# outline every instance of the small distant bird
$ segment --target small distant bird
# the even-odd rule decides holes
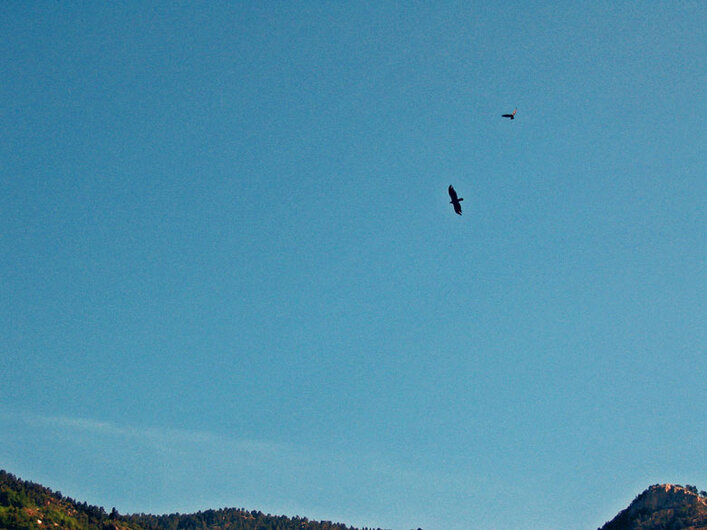
[[[509,118],[512,120],[513,120],[515,115],[517,111],[517,107],[511,114],[503,114],[502,117]]]
[[[448,192],[451,199],[450,203],[453,205],[455,213],[462,216],[462,210],[460,202],[464,200],[463,198],[458,198],[457,194],[455,190],[452,185],[449,185]]]

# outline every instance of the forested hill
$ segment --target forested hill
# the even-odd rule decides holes
[[[20,479],[0,469],[0,530],[40,530],[49,529],[64,530],[306,530],[382,530],[378,529],[357,529],[343,524],[326,521],[312,521],[302,517],[274,516],[260,512],[234,508],[202,511],[191,514],[152,515],[144,514],[121,515],[113,508],[109,514],[104,508],[76,501],[41,485]],[[600,530],[652,530],[679,529],[690,530],[707,529],[707,492],[697,490],[695,486],[684,486],[664,484],[652,486],[636,497],[629,507],[603,526]]]
[[[109,514],[104,508],[73,500],[36,483],[24,481],[5,471],[0,469],[0,529],[5,530],[45,529],[70,530],[224,530],[359,530],[339,523],[311,521],[301,517],[274,516],[256,511],[235,508],[203,511],[194,514],[146,515],[121,515],[113,508]]]

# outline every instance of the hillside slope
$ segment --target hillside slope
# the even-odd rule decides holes
[[[202,511],[192,514],[148,515],[144,514],[121,515],[114,508],[109,514],[104,508],[73,500],[38,484],[20,479],[0,469],[0,530],[39,530],[51,528],[57,530],[192,530],[352,530],[358,529],[339,523],[311,521],[301,517],[274,516],[260,512],[234,508]]]
[[[690,530],[707,529],[707,500],[705,492],[698,492],[694,486],[683,486],[668,484],[652,486],[637,496],[631,504],[614,518],[599,530]]]

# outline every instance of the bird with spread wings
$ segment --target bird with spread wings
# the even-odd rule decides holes
[[[451,199],[450,203],[453,205],[454,210],[458,215],[462,215],[462,210],[460,202],[464,200],[463,198],[459,198],[453,186],[449,184],[448,192]]]

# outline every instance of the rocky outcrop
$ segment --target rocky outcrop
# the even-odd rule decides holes
[[[669,484],[652,486],[642,493],[624,510],[617,515],[614,519],[603,526],[600,530],[690,530],[707,529],[707,498],[701,496],[692,488]]]
[[[701,504],[707,506],[707,499],[704,498],[683,487],[670,484],[651,486],[646,492],[634,501],[629,508],[635,511],[646,510],[655,511],[677,507],[687,504],[692,505]]]

